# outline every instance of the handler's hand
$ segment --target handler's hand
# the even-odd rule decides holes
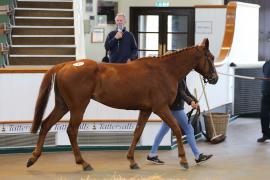
[[[195,109],[197,109],[199,106],[199,104],[194,101],[191,102],[191,107]]]

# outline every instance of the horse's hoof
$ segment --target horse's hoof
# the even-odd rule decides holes
[[[185,169],[189,169],[189,167],[188,163],[180,163],[181,167],[183,167]]]
[[[89,165],[88,165],[82,169],[85,171],[92,171],[94,169]]]
[[[30,158],[27,163],[27,168],[28,168],[34,164],[34,163]]]
[[[136,162],[135,164],[131,165],[130,164],[130,169],[140,169],[140,168],[137,164]]]

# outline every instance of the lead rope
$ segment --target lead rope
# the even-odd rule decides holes
[[[265,80],[270,81],[270,78],[264,77],[254,77],[250,76],[236,75],[228,74],[226,73],[216,72],[221,75],[229,76],[242,79],[257,80]]]

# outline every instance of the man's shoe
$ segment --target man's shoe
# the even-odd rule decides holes
[[[159,159],[158,156],[151,157],[147,156],[147,161],[148,161],[155,164],[162,165],[165,163]]]
[[[264,142],[268,139],[270,139],[270,137],[265,136],[261,136],[263,137],[257,139],[257,142]]]
[[[200,154],[198,159],[195,159],[196,163],[199,164],[206,161],[212,157],[214,155],[210,154],[211,155],[205,155],[201,153],[202,154]]]

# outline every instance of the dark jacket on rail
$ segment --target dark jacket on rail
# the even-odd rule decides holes
[[[108,35],[106,39],[105,46],[106,51],[108,51],[109,57],[109,62],[112,63],[126,63],[128,59],[135,60],[133,59],[137,59],[138,55],[138,51],[137,44],[133,35],[131,32],[126,31],[125,27],[123,30],[123,36],[121,39],[117,40],[115,37],[117,30],[111,31]]]

